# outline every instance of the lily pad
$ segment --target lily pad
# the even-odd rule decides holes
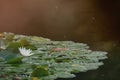
[[[76,43],[72,41],[53,41],[49,39],[41,37],[34,36],[16,35],[18,34],[10,35],[13,33],[3,33],[4,37],[2,40],[4,39],[8,44],[6,49],[0,51],[0,80],[2,79],[7,80],[13,80],[19,78],[19,80],[54,80],[58,78],[70,78],[75,77],[74,73],[85,72],[89,70],[91,70],[99,68],[99,66],[103,65],[103,64],[102,60],[107,58],[107,52],[99,51],[94,51],[90,50],[88,45],[83,43]],[[18,47],[22,47],[25,49],[23,53],[24,54],[28,53],[33,53],[33,55],[27,56],[23,56],[19,50]],[[1,76],[5,76],[6,77],[1,77]]]
[[[42,77],[50,75],[49,74],[48,70],[44,67],[38,67],[36,68],[35,68],[31,75],[31,77],[37,77],[41,78]]]

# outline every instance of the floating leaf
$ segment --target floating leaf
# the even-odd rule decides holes
[[[8,49],[10,49],[14,51],[14,52],[18,52],[18,48],[22,46],[19,42],[10,42],[7,48]]]
[[[37,77],[32,77],[32,80],[41,80]]]
[[[45,67],[38,67],[32,72],[31,77],[37,77],[41,78],[42,77],[50,75],[49,74],[48,69],[47,71]]]
[[[58,78],[70,78],[75,77],[74,73],[83,72],[87,72],[85,71],[96,69],[100,66],[104,63],[100,61],[107,58],[106,54],[108,53],[104,52],[98,51],[93,51],[88,48],[90,47],[85,44],[81,43],[76,43],[72,41],[52,41],[49,39],[44,38],[35,36],[16,35],[14,33],[14,39],[11,34],[12,33],[3,33],[4,37],[1,37],[2,40],[5,40],[6,43],[8,43],[7,47],[4,51],[3,48],[0,52],[0,80],[3,78],[3,80],[17,80],[15,79],[24,80],[54,80]],[[35,55],[28,56],[21,57],[23,56],[21,56],[19,51],[18,50],[19,47],[24,47],[27,49],[31,49],[33,54]],[[6,77],[1,77],[1,76],[5,76]]]
[[[4,32],[3,34],[6,40],[8,41],[12,41],[14,37],[14,33],[8,33]]]
[[[26,38],[21,38],[19,41],[19,42],[22,46],[26,46],[31,44],[27,41],[27,39]]]
[[[17,55],[19,55],[15,53],[10,50],[2,50],[4,51],[0,51],[0,57],[4,58],[6,61],[10,60],[14,58],[16,58]]]
[[[18,64],[22,63],[21,59],[24,57],[18,57],[18,54],[14,53],[10,50],[5,50],[0,52],[0,57],[4,59],[7,63],[8,64]]]
[[[75,77],[75,75],[68,72],[59,72],[55,74],[60,78],[71,78]]]
[[[17,57],[12,59],[11,59],[7,61],[7,64],[21,64],[22,62],[23,57]]]

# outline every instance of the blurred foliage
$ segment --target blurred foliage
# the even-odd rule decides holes
[[[85,44],[81,43],[77,43],[70,41],[52,41],[49,39],[34,36],[16,35],[12,33],[3,33],[4,39],[3,38],[1,39],[8,42],[6,49],[2,49],[0,52],[0,79],[19,80],[53,80],[59,78],[71,78],[75,77],[75,73],[84,72],[88,71],[89,70],[97,69],[99,66],[103,65],[103,61],[102,63],[101,60],[106,59],[106,52],[97,51],[93,51],[88,48],[90,47]],[[24,47],[28,49],[31,49],[34,54],[34,55],[27,57],[21,55],[18,49],[20,47]],[[11,36],[13,37],[10,37]]]

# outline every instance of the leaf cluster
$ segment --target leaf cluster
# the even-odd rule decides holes
[[[101,65],[103,65],[103,61],[102,63],[101,60],[106,59],[106,52],[97,51],[93,51],[88,48],[90,47],[85,44],[81,43],[77,43],[70,41],[52,41],[49,39],[44,38],[35,36],[33,36],[17,35],[9,33],[3,33],[4,37],[5,36],[3,40],[7,42],[9,44],[5,45],[7,46],[5,50],[1,50],[0,53],[0,79],[19,80],[53,80],[59,78],[70,78],[75,77],[74,73],[83,72],[85,72],[89,70],[96,69]],[[30,49],[31,49],[34,54],[34,55],[28,57],[24,57],[19,53],[18,48],[21,46]],[[11,37],[9,36],[12,35]]]

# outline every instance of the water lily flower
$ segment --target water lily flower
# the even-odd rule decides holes
[[[31,49],[27,49],[23,47],[20,47],[18,48],[20,52],[23,56],[30,56],[34,54],[35,53],[30,53],[33,51]]]

